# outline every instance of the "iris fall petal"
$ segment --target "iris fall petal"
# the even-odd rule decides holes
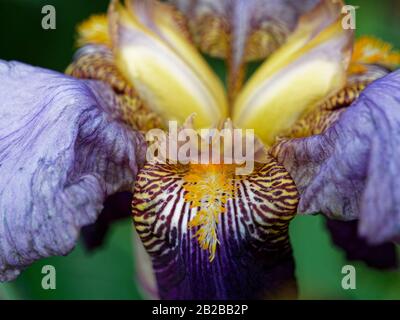
[[[376,244],[398,239],[400,234],[400,187],[398,179],[400,168],[399,162],[400,152],[400,71],[396,71],[374,82],[363,91],[360,96],[339,118],[333,125],[321,134],[306,138],[285,140],[279,143],[272,152],[291,174],[295,181],[300,193],[299,213],[314,213],[321,212],[329,217],[344,220],[359,219],[359,234],[364,237],[371,243]]]
[[[65,255],[73,249],[78,238],[81,227],[93,223],[102,209],[105,198],[119,191],[131,190],[140,164],[144,161],[144,144],[140,135],[121,123],[112,113],[114,94],[108,86],[100,82],[82,81],[54,72],[29,66],[21,63],[0,61],[0,155],[0,281],[7,281],[16,278],[23,269],[38,259],[56,255]]]
[[[256,167],[253,174],[244,177],[236,176],[230,165],[198,165],[146,164],[139,174],[134,193],[133,212],[136,229],[150,257],[157,282],[158,296],[163,299],[233,299],[256,298],[295,298],[297,290],[294,274],[294,264],[291,247],[289,241],[288,226],[296,211],[298,200],[298,194],[293,182],[284,168],[269,156],[268,163]]]
[[[164,121],[175,120],[182,124],[192,113],[197,113],[197,122],[200,127],[209,127],[216,124],[227,116],[227,103],[223,85],[191,42],[186,31],[186,22],[183,16],[170,5],[155,1],[129,0],[124,7],[117,1],[113,1],[109,10],[109,21],[112,32],[111,36],[117,65],[145,103],[163,117]]]
[[[237,98],[233,110],[233,122],[237,127],[254,129],[256,134],[263,140],[265,144],[271,146],[279,134],[291,128],[301,116],[319,105],[322,101],[342,88],[346,84],[347,69],[351,56],[351,49],[353,41],[353,32],[349,30],[344,30],[341,23],[340,2],[327,1],[323,1],[316,7],[301,18],[295,32],[288,38],[287,42],[268,59],[264,63],[249,80]]]

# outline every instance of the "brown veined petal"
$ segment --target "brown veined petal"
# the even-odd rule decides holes
[[[107,84],[95,81],[83,81],[55,72],[26,65],[21,63],[0,61],[0,255],[0,281],[8,281],[17,277],[19,273],[36,260],[57,255],[66,255],[73,249],[78,239],[81,227],[94,223],[101,211],[106,197],[115,193],[132,189],[139,166],[143,165],[146,150],[143,137],[120,121],[116,112],[115,94]]]
[[[108,18],[111,32],[112,45],[117,66],[124,76],[133,86],[147,106],[160,115],[164,121],[175,120],[182,124],[191,113],[196,113],[199,127],[212,127],[227,116],[227,101],[222,83],[215,74],[188,38],[185,32],[186,22],[183,16],[170,5],[156,1],[133,0],[125,1],[126,6],[122,6],[117,0],[111,2]]]
[[[320,0],[221,0],[217,1],[211,0],[195,0],[191,1],[181,0],[170,0],[189,18],[191,31],[196,42],[202,51],[216,57],[228,58],[229,70],[229,92],[232,99],[239,90],[244,79],[244,63],[253,60],[264,59],[283,44],[296,26],[300,17],[315,6]]]
[[[290,36],[285,45],[275,52],[255,73],[238,96],[233,109],[233,122],[237,127],[254,129],[256,134],[263,140],[265,144],[271,146],[275,141],[276,137],[291,128],[302,115],[317,107],[322,101],[342,88],[346,83],[348,65],[350,60],[353,37],[353,31],[343,29],[341,19],[340,2],[334,2],[326,0],[321,2],[316,8],[302,17],[295,32]]]
[[[267,164],[258,164],[252,174],[247,176],[236,176],[233,165],[201,165],[163,164],[147,163],[140,172],[135,188],[133,203],[133,214],[136,229],[151,259],[158,287],[158,296],[165,299],[233,299],[256,298],[292,298],[296,296],[296,287],[294,279],[294,266],[287,228],[296,210],[298,198],[297,190],[292,180],[284,168],[269,156]]]
[[[115,108],[119,113],[119,117],[133,128],[142,131],[147,131],[154,128],[163,128],[163,122],[160,115],[151,110],[142,100],[132,85],[123,75],[121,71],[117,67],[114,55],[111,49],[105,45],[87,44],[78,50],[74,56],[74,60],[67,69],[66,73],[76,78],[98,80],[103,81],[111,86],[116,96],[116,102],[119,106]]]

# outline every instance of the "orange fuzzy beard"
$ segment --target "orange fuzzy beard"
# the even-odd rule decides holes
[[[393,50],[393,46],[390,44],[373,37],[365,36],[359,39],[355,44],[350,66],[349,69],[349,73],[354,74],[359,73],[363,73],[367,71],[366,64],[377,64],[393,69],[400,64],[400,53]]]
[[[225,205],[228,199],[233,197],[235,188],[234,174],[235,170],[235,165],[214,165],[191,165],[189,172],[184,177],[185,182],[183,186],[186,192],[184,199],[191,204],[191,208],[200,208],[197,214],[189,223],[189,227],[200,227],[195,235],[198,239],[200,246],[205,250],[209,250],[210,254],[210,262],[215,258],[216,247],[218,243],[217,232],[217,226],[220,214],[225,212]]]

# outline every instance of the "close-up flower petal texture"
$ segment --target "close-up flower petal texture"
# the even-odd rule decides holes
[[[132,216],[137,276],[147,297],[165,299],[285,299],[298,297],[295,264],[289,227],[296,215],[324,215],[333,243],[342,248],[349,260],[364,260],[369,266],[381,269],[397,269],[396,242],[400,241],[400,73],[400,55],[391,45],[373,37],[355,38],[354,30],[343,27],[343,2],[330,0],[169,0],[111,0],[106,14],[92,16],[77,27],[77,52],[64,74],[14,61],[0,61],[0,281],[12,281],[37,259],[70,254],[81,235],[89,251],[101,246],[111,223],[128,216]],[[177,123],[176,137],[191,131],[203,149],[220,152],[223,148],[212,146],[217,136],[204,137],[202,132],[224,131],[227,135],[221,163],[197,163],[192,155],[185,163],[166,153],[162,162],[147,157],[152,149],[148,137],[165,133],[165,139],[172,140],[171,123]],[[243,175],[243,165],[226,159],[245,151],[243,146],[251,137],[255,141],[252,172]],[[222,77],[215,72],[210,61],[221,61],[226,71]],[[247,132],[239,143],[228,144],[227,137],[236,138],[240,132]],[[180,143],[176,148],[185,146],[203,159],[205,152]],[[171,142],[160,141],[171,150]],[[259,63],[251,73],[249,65]]]

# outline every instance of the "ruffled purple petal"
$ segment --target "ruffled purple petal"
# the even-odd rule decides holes
[[[144,143],[141,135],[126,126],[115,117],[112,109],[115,97],[111,89],[104,83],[78,80],[55,72],[29,66],[21,63],[0,61],[0,262],[0,282],[15,279],[23,269],[38,259],[55,255],[65,255],[73,249],[78,238],[81,227],[93,223],[102,209],[105,198],[119,191],[132,189],[139,165],[143,163]]]
[[[377,245],[370,245],[363,239],[358,236],[358,220],[350,221],[342,221],[327,219],[326,224],[327,228],[330,232],[333,243],[343,250],[348,260],[363,261],[369,266],[377,269],[388,270],[393,270],[398,268],[399,264],[396,249],[396,245],[390,242],[384,243]]]
[[[337,122],[322,134],[307,138],[287,140],[277,145],[272,152],[291,174],[295,181],[301,196],[299,213],[314,213],[321,212],[329,217],[345,220],[359,219],[359,234],[373,244],[399,239],[400,229],[400,152],[400,70],[370,84],[361,95],[359,99],[342,114]]]

